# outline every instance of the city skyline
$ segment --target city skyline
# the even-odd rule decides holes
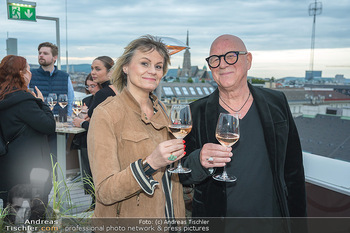
[[[250,76],[265,78],[280,78],[288,76],[303,77],[310,66],[310,52],[312,23],[313,19],[308,13],[308,6],[315,1],[301,0],[296,1],[288,0],[236,1],[220,0],[216,2],[195,0],[184,4],[180,1],[165,1],[155,0],[146,2],[136,1],[121,2],[117,1],[67,1],[67,22],[65,6],[66,1],[36,0],[36,6],[37,15],[56,17],[60,17],[61,53],[61,64],[66,65],[66,35],[68,39],[68,52],[69,64],[90,64],[95,57],[102,55],[108,55],[115,59],[120,56],[125,46],[132,40],[142,35],[148,34],[172,37],[185,43],[187,30],[189,31],[189,41],[192,65],[196,65],[202,68],[206,64],[204,59],[208,56],[211,43],[217,36],[227,33],[236,35],[242,38],[248,49],[253,55],[253,66],[249,72]],[[350,24],[350,15],[346,12],[350,7],[350,2],[345,0],[334,1],[324,0],[322,14],[316,17],[316,31],[314,63],[314,70],[322,70],[322,77],[333,77],[338,74],[343,74],[345,78],[350,78]],[[16,21],[7,19],[6,0],[2,0],[0,10],[0,58],[6,55],[6,37],[18,38],[18,54],[27,58],[29,63],[37,64],[37,45],[44,41],[56,42],[55,25],[54,21],[40,20],[33,22]],[[183,51],[171,57],[172,68],[182,67]],[[68,34],[66,34],[66,21],[68,28]]]

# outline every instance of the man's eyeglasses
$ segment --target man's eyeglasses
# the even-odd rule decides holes
[[[94,88],[98,85],[92,84],[90,85],[85,85],[85,89],[87,90],[90,88],[88,87],[93,88]]]
[[[243,51],[230,51],[223,55],[213,55],[205,59],[207,62],[210,68],[216,68],[220,66],[221,58],[222,57],[223,57],[226,63],[230,65],[231,65],[235,64],[238,60],[238,56],[247,54],[249,52]]]

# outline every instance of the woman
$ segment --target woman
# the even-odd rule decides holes
[[[10,189],[17,184],[30,183],[30,174],[33,168],[44,168],[51,172],[51,167],[49,147],[47,139],[47,135],[55,132],[55,121],[52,113],[49,107],[44,103],[44,99],[39,89],[35,87],[37,93],[37,97],[34,92],[30,93],[27,87],[31,77],[30,67],[25,58],[19,56],[9,55],[2,59],[0,66],[0,124],[4,138],[8,140],[20,132],[20,134],[8,145],[8,153],[4,156],[0,157],[0,197],[4,200],[4,207],[7,202],[7,194]],[[51,179],[47,179],[43,186],[43,190],[40,190],[43,202],[47,204],[48,195],[51,189]],[[32,179],[39,180],[44,177],[32,177]]]
[[[91,74],[93,81],[101,85],[102,89],[101,90],[97,92],[91,105],[88,110],[88,117],[92,118],[91,117],[94,110],[98,105],[104,101],[107,97],[116,95],[116,92],[114,88],[110,83],[109,77],[109,73],[114,64],[114,63],[113,59],[107,56],[101,56],[96,58],[95,58],[91,66]]]
[[[167,128],[169,120],[166,114],[164,105],[152,93],[156,88],[167,70],[170,60],[168,52],[164,44],[151,36],[145,36],[131,42],[125,49],[123,55],[119,58],[111,75],[111,80],[120,94],[107,100],[96,108],[91,120],[88,136],[88,144],[89,158],[95,186],[96,204],[94,215],[98,217],[155,217],[180,218],[185,216],[182,186],[179,182],[178,175],[167,173],[167,167],[174,165],[170,158],[177,157],[176,161],[182,158],[184,154],[184,147],[182,139],[173,139]]]
[[[75,127],[80,127],[86,129],[84,130],[88,130],[89,126],[89,122],[86,118],[88,110],[89,108],[90,110],[94,100],[94,98],[96,93],[102,88],[100,84],[94,81],[93,80],[91,73],[89,73],[85,80],[85,84],[86,94],[91,94],[82,100],[83,108],[81,113],[81,117],[78,117],[74,118],[73,123]]]
[[[92,198],[92,203],[91,208],[94,208],[95,200],[94,190],[92,186],[93,182],[90,167],[87,151],[87,132],[83,132],[74,136],[72,144],[72,149],[80,149],[81,153],[82,174],[81,174],[84,180],[84,188],[85,194],[90,194]],[[81,113],[81,118],[79,117],[74,118],[73,123],[75,127],[81,127],[88,131],[89,125],[89,121],[85,120],[85,116],[87,116],[87,109],[91,108],[92,103],[95,95],[101,88],[101,85],[93,81],[91,74],[88,74],[85,81],[86,94],[92,94],[82,100],[84,108]]]

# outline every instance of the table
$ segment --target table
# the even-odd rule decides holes
[[[81,133],[86,131],[85,129],[71,126],[69,123],[58,123],[60,124],[56,127],[57,141],[57,161],[59,165],[57,169],[57,181],[59,185],[59,190],[63,190],[65,189],[66,175],[66,135],[69,134],[76,134]],[[65,200],[66,200],[66,193],[64,190],[61,196],[62,200]],[[63,201],[62,206],[64,209],[67,203]]]

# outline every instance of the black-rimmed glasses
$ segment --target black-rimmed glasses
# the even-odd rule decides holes
[[[87,90],[90,88],[88,87],[93,88],[94,88],[98,85],[92,84],[90,85],[85,85],[85,89]]]
[[[216,68],[220,66],[221,58],[222,57],[223,57],[226,63],[230,65],[231,65],[235,64],[238,60],[238,56],[240,55],[244,55],[248,53],[247,51],[230,51],[223,55],[213,55],[205,59],[207,62],[210,68]]]

